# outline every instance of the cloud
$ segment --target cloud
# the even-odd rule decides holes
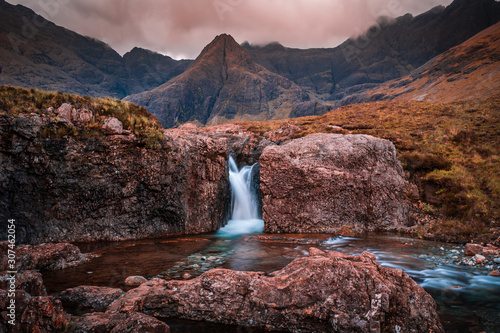
[[[293,0],[204,0],[106,0],[8,0],[12,3],[25,5],[57,24],[82,34],[102,40],[122,54],[137,46],[146,48],[178,58],[195,58],[205,45],[220,33],[229,33],[239,42],[247,41],[253,44],[261,44],[277,41],[286,46],[302,48],[319,47],[334,47],[349,37],[363,32],[381,16],[397,17],[407,13],[418,14],[438,5],[448,5],[452,0]]]

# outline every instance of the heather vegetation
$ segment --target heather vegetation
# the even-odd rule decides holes
[[[64,124],[57,126],[52,123],[47,124],[40,132],[40,137],[51,138],[59,138],[65,136],[97,137],[103,135],[102,128],[103,120],[107,117],[114,117],[122,122],[124,130],[128,130],[135,134],[148,148],[157,148],[163,137],[161,123],[144,108],[131,103],[109,98],[94,98],[63,93],[6,86],[0,86],[0,116],[16,116],[20,114],[37,114],[43,117],[57,116],[50,110],[55,110],[64,103],[68,103],[78,110],[86,109],[92,111],[93,115],[91,121],[81,126],[68,126]]]
[[[423,235],[431,233],[441,239],[468,239],[480,237],[489,233],[492,227],[498,227],[500,212],[500,134],[500,100],[498,96],[485,101],[443,104],[424,102],[407,102],[387,101],[352,105],[333,111],[321,116],[299,118],[279,121],[251,122],[239,123],[241,127],[260,135],[279,128],[288,123],[299,128],[294,136],[299,137],[318,132],[335,132],[340,133],[367,134],[387,139],[394,143],[398,151],[400,159],[408,177],[419,189],[418,198],[411,196],[415,202],[424,212],[432,214],[436,217],[435,221],[415,228],[418,234]]]

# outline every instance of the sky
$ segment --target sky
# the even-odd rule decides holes
[[[233,36],[237,42],[241,43],[246,41],[254,45],[262,45],[276,41],[288,47],[304,48],[321,47],[335,47],[350,37],[361,34],[378,21],[379,16],[396,17],[409,13],[417,15],[439,5],[448,6],[453,0],[105,0],[6,0],[12,4],[20,4],[25,5],[52,22],[81,34],[104,41],[122,55],[136,46],[152,50],[179,59],[194,59],[213,38],[222,33],[227,33]]]

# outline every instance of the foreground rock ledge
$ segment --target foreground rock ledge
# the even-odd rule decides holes
[[[349,256],[336,252],[325,252],[311,247],[309,256],[295,260],[281,270],[271,273],[234,271],[225,269],[213,269],[192,280],[184,281],[169,281],[154,279],[127,293],[109,307],[107,314],[137,312],[164,318],[175,317],[280,330],[308,332],[326,332],[330,331],[353,332],[444,332],[438,317],[434,300],[402,270],[379,266],[372,254],[365,252],[359,256]]]
[[[390,141],[366,135],[314,134],[277,146],[269,146],[264,149],[260,159],[261,185],[263,213],[263,218],[266,223],[264,231],[274,233],[286,232],[299,233],[336,233],[341,226],[352,226],[358,229],[371,230],[387,230],[406,224],[408,207],[405,201],[408,184],[403,178],[404,172],[396,156],[396,149]]]

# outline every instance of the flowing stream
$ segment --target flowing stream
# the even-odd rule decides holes
[[[42,272],[48,292],[52,293],[81,285],[91,285],[117,287],[127,290],[123,280],[130,275],[141,275],[147,278],[188,279],[195,277],[212,268],[227,268],[237,270],[271,272],[282,268],[295,259],[307,255],[311,246],[326,250],[333,250],[353,255],[368,251],[376,255],[378,264],[402,269],[431,294],[436,301],[441,320],[447,332],[499,332],[500,322],[500,278],[487,275],[494,269],[500,269],[500,264],[492,262],[488,266],[480,267],[464,265],[465,252],[463,246],[414,239],[389,233],[381,234],[368,234],[361,238],[349,238],[326,234],[282,234],[274,238],[253,237],[262,233],[264,223],[260,217],[259,205],[252,182],[255,166],[245,166],[239,169],[231,157],[229,163],[229,172],[232,194],[232,210],[231,219],[226,226],[214,234],[190,236],[175,236],[134,241],[82,244],[78,244],[83,252],[94,252],[101,255],[84,264],[62,270]],[[263,330],[174,319],[164,319],[173,332],[263,332]]]
[[[258,233],[263,231],[264,223],[260,218],[259,205],[255,191],[252,188],[253,171],[255,164],[251,166],[244,166],[239,170],[233,158],[230,155],[229,162],[229,177],[231,188],[231,203],[232,209],[231,218],[225,227],[221,228],[216,235],[223,237],[232,237],[244,234]]]

